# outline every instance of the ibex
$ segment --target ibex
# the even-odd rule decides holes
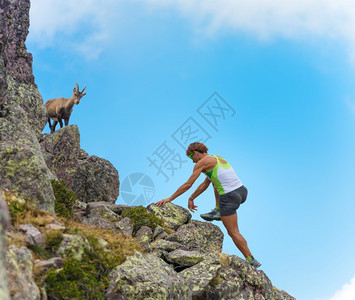
[[[78,83],[75,82],[77,87],[73,89],[73,95],[69,99],[62,97],[48,100],[45,104],[45,108],[47,109],[48,115],[48,121],[51,133],[55,132],[55,128],[58,122],[59,122],[61,129],[63,126],[63,121],[62,123],[63,118],[67,127],[73,108],[74,104],[79,104],[82,97],[86,95],[86,93],[83,93],[86,87],[86,84],[84,88],[80,93]],[[52,126],[50,119],[54,120]]]

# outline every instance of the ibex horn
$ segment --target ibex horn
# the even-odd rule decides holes
[[[79,93],[79,87],[77,82],[74,83],[76,83],[77,90]]]
[[[86,88],[86,84],[84,88],[80,93],[83,93]]]

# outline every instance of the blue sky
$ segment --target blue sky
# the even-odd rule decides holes
[[[191,175],[193,164],[185,158],[183,144],[194,138],[204,139],[212,154],[219,154],[230,162],[249,191],[248,201],[238,210],[239,227],[255,257],[263,263],[262,268],[277,288],[285,290],[298,299],[334,300],[355,299],[355,260],[351,258],[355,250],[354,224],[355,134],[355,48],[354,31],[355,10],[342,0],[336,2],[314,0],[283,3],[275,0],[235,1],[171,1],[149,0],[123,1],[57,1],[32,0],[30,33],[26,44],[34,59],[33,67],[37,85],[44,100],[61,96],[70,97],[76,80],[81,88],[87,84],[87,94],[74,110],[69,123],[79,125],[82,147],[90,154],[108,159],[119,171],[122,191],[116,203],[125,204],[133,197],[124,196],[130,178],[149,178],[155,189],[147,190],[138,183],[132,187],[131,195],[146,195],[145,201],[155,202],[171,195]],[[201,221],[199,214],[210,210],[214,205],[213,192],[210,188],[195,201],[199,210],[192,217]],[[217,223],[225,233],[224,252],[241,256],[221,224]],[[202,175],[191,190],[173,202],[187,208],[187,199],[202,180]],[[149,159],[162,168],[160,175]],[[223,116],[217,104],[225,108]],[[161,155],[166,155],[164,163],[160,162]],[[208,109],[212,110],[212,116],[207,114]]]

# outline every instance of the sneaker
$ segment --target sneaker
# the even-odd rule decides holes
[[[248,262],[250,265],[255,267],[256,268],[260,267],[261,265],[262,264],[255,259],[251,260],[253,261]]]
[[[210,221],[216,220],[217,221],[221,221],[220,212],[214,209],[212,209],[212,211],[208,213],[202,214],[201,213],[200,217],[205,220]]]

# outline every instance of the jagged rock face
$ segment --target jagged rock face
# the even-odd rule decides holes
[[[6,74],[5,77],[7,87],[5,101],[6,106],[19,105],[27,114],[29,123],[38,138],[46,123],[46,111],[43,105],[43,101],[35,83],[32,68],[32,55],[28,53],[25,44],[26,39],[29,27],[29,16],[30,0],[24,0],[22,1],[0,1],[2,12],[0,12],[3,24],[3,34],[2,41],[3,49],[0,61],[3,60],[5,70],[1,70]]]
[[[117,171],[110,162],[102,158],[95,156],[90,156],[80,148],[80,134],[77,125],[69,125],[51,134],[43,134],[40,141],[42,152],[47,166],[52,172],[58,180],[63,180],[67,188],[74,191],[79,201],[87,203],[92,202],[104,202],[115,203],[119,194],[119,177]]]
[[[78,158],[81,152],[80,145],[80,135],[78,127],[75,125],[69,125],[51,134],[43,134],[40,141],[40,144],[46,164],[53,174],[55,174],[58,180],[64,180],[68,189],[72,189],[73,186],[74,176],[79,164]]]
[[[42,99],[34,82],[32,71],[32,57],[26,50],[25,42],[29,25],[29,0],[19,1],[12,1],[0,0],[0,7],[0,108],[0,189],[5,187],[19,192],[37,201],[40,208],[52,211],[54,206],[54,197],[52,188],[49,181],[50,174],[41,155],[37,139],[45,124],[46,114]]]
[[[74,176],[73,189],[80,201],[88,203],[90,202],[103,201],[111,203],[115,203],[119,194],[119,177],[117,171],[110,162],[102,158],[95,156],[91,156],[79,161],[79,166]]]
[[[4,299],[5,300],[9,299],[9,295],[7,286],[6,263],[6,245],[5,232],[7,225],[8,227],[9,219],[9,214],[7,206],[0,192],[0,299]]]
[[[52,187],[50,183],[51,176],[52,176],[45,163],[36,137],[28,122],[27,115],[21,107],[16,105],[7,107],[5,117],[0,118],[0,187],[16,191],[36,201],[39,208],[50,211],[54,211],[54,196]]]

